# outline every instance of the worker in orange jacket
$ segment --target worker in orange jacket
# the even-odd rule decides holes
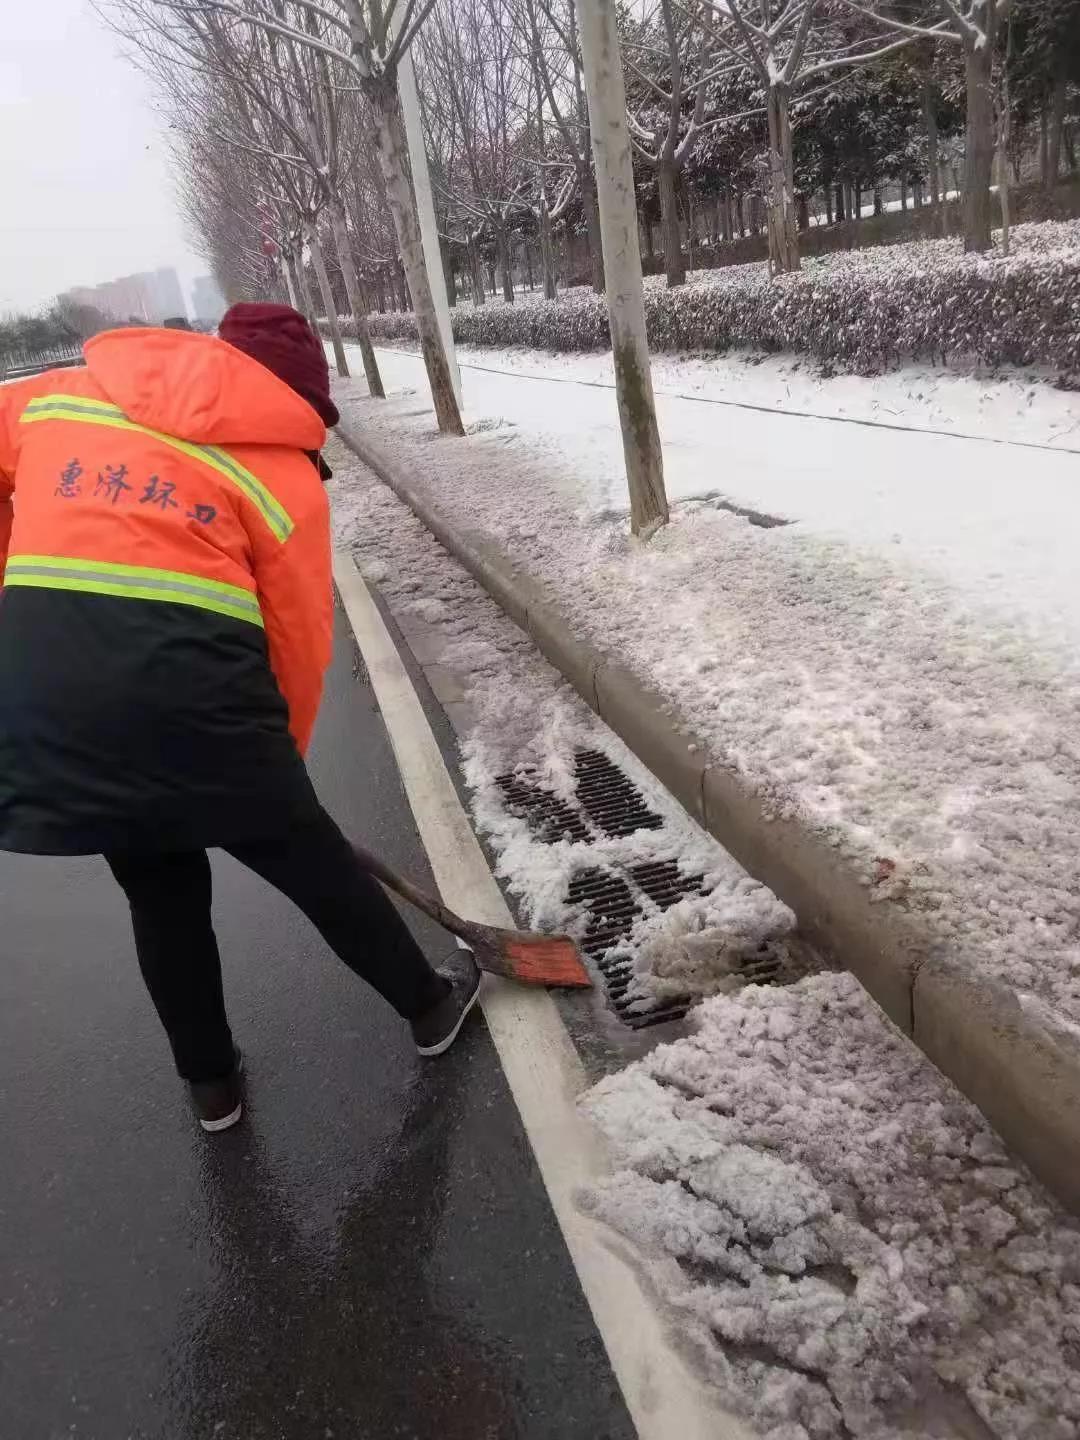
[[[313,729],[332,641],[329,515],[319,469],[327,425],[336,423],[323,347],[302,316],[284,305],[237,305],[224,316],[218,338],[171,329],[127,329],[100,334],[86,344],[86,369],[55,370],[0,390],[0,849],[47,855],[103,854],[129,900],[141,970],[204,1129],[224,1130],[242,1115],[240,1064],[224,1008],[219,954],[211,922],[209,847],[222,847],[293,899],[347,965],[375,987],[411,1025],[420,1053],[439,1054],[452,1043],[478,992],[479,975],[466,951],[435,972],[380,888],[358,867],[348,843],[316,798],[302,758]]]

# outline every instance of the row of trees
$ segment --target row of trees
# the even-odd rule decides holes
[[[857,214],[861,190],[891,177],[944,206],[941,142],[964,124],[964,242],[975,251],[990,246],[992,165],[1008,158],[1031,115],[1039,117],[1045,181],[1054,182],[1070,143],[1080,65],[1080,20],[1075,0],[255,0],[112,0],[110,18],[156,81],[174,143],[183,202],[225,293],[232,299],[282,288],[299,308],[326,316],[340,373],[348,370],[337,318],[342,290],[355,324],[371,394],[384,393],[365,320],[380,285],[413,309],[441,430],[462,431],[439,290],[463,264],[474,303],[485,303],[485,262],[495,259],[506,301],[514,300],[512,246],[523,229],[538,239],[545,292],[556,297],[553,232],[560,223],[581,233],[596,288],[607,285],[624,432],[638,437],[626,453],[648,503],[635,516],[636,529],[664,516],[640,292],[639,218],[659,214],[669,284],[685,279],[682,232],[695,204],[711,196],[719,234],[732,235],[748,196],[764,211],[773,272],[796,269],[810,193],[823,193],[826,210]],[[426,262],[421,227],[437,221],[443,274]]]
[[[389,181],[369,138],[380,133],[372,103],[380,90],[392,92],[406,43],[413,48],[446,266],[482,305],[497,272],[506,300],[513,300],[512,246],[525,236],[538,248],[544,290],[555,296],[555,228],[580,239],[594,287],[603,289],[603,262],[577,18],[573,0],[440,0],[403,6],[411,21],[379,58],[380,73],[362,80],[348,41],[351,11],[368,12],[377,37],[386,5],[332,0],[329,8],[293,0],[120,0],[120,23],[159,78],[179,145],[187,208],[228,291],[263,283],[263,246],[236,246],[237,225],[279,246],[296,292],[303,290],[302,257],[306,249],[317,279],[326,251],[355,311],[406,299]],[[1019,177],[1022,156],[1037,150],[1044,184],[1052,188],[1065,165],[1073,170],[1080,84],[1080,7],[1072,0],[634,0],[619,12],[636,190],[648,251],[657,219],[669,285],[686,278],[686,249],[702,231],[720,243],[765,223],[774,271],[795,270],[812,204],[828,220],[860,217],[865,195],[880,209],[884,184],[898,185],[902,202],[941,204],[963,165],[964,237],[969,249],[987,249],[995,216],[990,180],[997,155],[1000,190]]]

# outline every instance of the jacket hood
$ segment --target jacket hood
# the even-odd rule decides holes
[[[278,444],[309,451],[323,448],[327,427],[311,405],[262,364],[216,337],[164,328],[133,328],[104,332],[90,339],[84,347],[88,371],[107,396],[134,422],[198,444]]]

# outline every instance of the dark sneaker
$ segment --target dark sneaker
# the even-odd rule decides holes
[[[433,1007],[411,1022],[413,1037],[419,1053],[424,1056],[437,1056],[448,1050],[457,1037],[468,1014],[476,1003],[480,992],[481,973],[474,960],[471,951],[459,949],[438,968],[437,973],[449,981],[451,986],[449,993]]]
[[[221,1132],[235,1125],[242,1118],[242,1079],[243,1059],[240,1051],[236,1048],[234,1069],[229,1075],[219,1080],[202,1082],[187,1082],[194,1110],[203,1129],[209,1132]]]

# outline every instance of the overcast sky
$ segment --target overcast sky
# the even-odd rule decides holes
[[[17,4],[5,4],[0,66],[0,312],[35,308],[72,285],[95,283],[138,271],[175,264],[188,300],[192,276],[205,273],[208,266],[193,253],[177,211],[167,159],[143,77],[119,55],[120,43],[94,14],[88,0],[25,0]]]

